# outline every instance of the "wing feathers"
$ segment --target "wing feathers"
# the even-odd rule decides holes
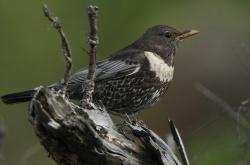
[[[142,67],[141,64],[143,64],[143,60],[145,60],[145,56],[143,51],[135,50],[126,50],[128,51],[123,51],[116,53],[116,55],[104,60],[97,63],[96,74],[96,81],[108,79],[114,79],[127,76],[130,75],[135,74],[140,71],[141,67]],[[73,75],[69,83],[73,84],[78,83],[82,83],[87,77],[88,72],[87,67],[86,67],[81,70]]]
[[[97,80],[101,79],[112,78],[117,78],[121,76],[127,76],[133,74],[134,74],[139,71],[140,67],[140,65],[138,64],[129,64],[124,61],[118,60],[114,61],[107,61],[103,63],[100,67],[98,65],[98,71],[100,71],[96,74],[97,76]]]
[[[96,74],[96,80],[99,81],[97,80],[109,79],[118,78],[122,76],[123,77],[137,73],[140,69],[141,68],[140,64],[129,64],[124,61],[118,60],[110,61],[112,60],[106,60],[97,63]],[[80,83],[84,81],[87,77],[88,72],[87,68],[84,68],[84,69],[74,74],[71,79],[69,83],[71,84],[74,83]]]

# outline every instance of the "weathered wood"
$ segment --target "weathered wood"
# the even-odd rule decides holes
[[[78,165],[89,164],[93,165],[104,164],[110,165],[111,164],[124,164],[126,165],[131,164],[140,165],[138,164],[153,165],[157,164],[164,165],[175,165],[180,163],[176,157],[172,152],[166,143],[162,140],[152,131],[138,123],[134,123],[126,122],[118,127],[112,120],[104,108],[93,104],[91,109],[84,109],[72,103],[66,98],[59,93],[43,87],[40,87],[30,104],[29,111],[29,119],[41,143],[48,152],[51,157],[56,161],[58,165]]]

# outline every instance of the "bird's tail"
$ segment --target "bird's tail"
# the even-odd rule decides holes
[[[29,90],[25,91],[19,92],[8,94],[1,96],[1,99],[4,103],[9,104],[17,103],[22,102],[26,102],[31,100],[34,95],[35,91],[36,90]]]

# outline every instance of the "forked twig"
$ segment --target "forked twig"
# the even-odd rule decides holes
[[[72,68],[72,54],[70,46],[65,34],[59,21],[57,17],[52,14],[49,10],[46,4],[43,7],[43,11],[46,17],[52,22],[52,26],[58,31],[61,37],[61,43],[63,54],[65,58],[66,62],[66,70],[64,74],[64,81],[62,83],[62,94],[65,95],[66,95],[67,88],[69,79],[70,79]]]
[[[179,151],[182,161],[184,165],[190,165],[185,149],[184,145],[180,136],[179,132],[174,123],[171,119],[168,119],[168,121],[172,135],[173,135],[173,138]]]

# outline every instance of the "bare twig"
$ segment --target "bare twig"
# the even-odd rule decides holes
[[[59,33],[61,37],[61,43],[63,54],[65,58],[66,62],[66,70],[64,76],[64,80],[62,84],[62,91],[63,95],[65,95],[67,90],[68,82],[71,75],[72,65],[72,54],[70,46],[65,34],[59,21],[58,22],[58,18],[54,16],[53,15],[49,10],[46,4],[43,7],[43,11],[46,17],[51,21],[53,26]]]
[[[201,84],[200,83],[195,85],[196,89],[205,96],[217,104],[222,107],[223,112],[227,113],[230,118],[232,118],[232,119],[243,127],[250,131],[250,124],[247,119],[246,119],[242,116],[240,116],[241,120],[238,120],[240,114],[236,114],[238,113],[225,101],[221,98],[215,94],[210,90]]]
[[[90,55],[89,66],[88,79],[93,81],[94,80],[96,65],[96,48],[99,41],[97,34],[97,15],[98,7],[96,6],[90,5],[88,8],[88,13],[90,29],[89,37],[88,41],[90,46],[89,55]]]
[[[185,149],[184,145],[180,136],[179,132],[174,123],[171,119],[168,119],[168,121],[171,131],[177,147],[179,151],[182,161],[184,165],[190,165]]]
[[[89,102],[90,104],[92,101],[92,94],[94,90],[94,84],[96,65],[96,51],[97,45],[99,42],[99,40],[97,34],[97,19],[98,7],[93,5],[89,5],[87,11],[88,11],[89,25],[90,30],[88,38],[89,48],[89,63],[87,80],[83,84],[83,97],[81,103],[82,106],[89,106]]]

